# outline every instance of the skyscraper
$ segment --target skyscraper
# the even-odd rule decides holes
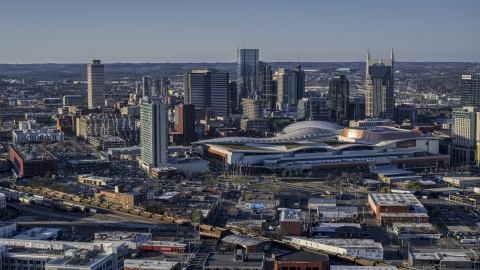
[[[151,87],[150,83],[151,79],[149,76],[144,76],[142,77],[141,88],[141,93],[142,97],[152,96],[151,95]]]
[[[301,100],[304,96],[305,92],[305,72],[301,69],[301,65],[299,64],[295,66],[294,71],[297,77],[297,101]]]
[[[168,141],[168,135],[169,127],[167,111],[167,105],[163,103],[163,99],[158,97],[144,97],[140,106],[140,122],[141,126],[140,132],[141,154],[141,166],[149,170],[149,169],[163,165],[167,163]]]
[[[377,118],[394,119],[394,65],[393,50],[392,48],[390,59],[376,60],[370,59],[370,52],[368,52],[366,62],[366,117],[371,118]]]
[[[105,79],[104,78],[104,66],[100,60],[91,60],[91,63],[87,65],[88,92],[88,107],[90,108],[105,107],[105,96],[104,87],[105,89],[104,83]]]
[[[295,71],[284,68],[280,68],[276,73],[277,83],[277,109],[284,111],[289,111],[291,107],[296,109],[296,106],[298,101],[297,94],[298,94],[297,87],[298,87],[297,80],[297,75]]]
[[[237,90],[238,92],[237,97],[237,101],[241,101],[241,99],[247,97],[252,91],[259,90],[259,49],[237,49]]]
[[[175,106],[175,117],[174,130],[177,132],[172,134],[173,143],[176,145],[188,145],[192,142],[198,141],[198,135],[195,131],[195,104],[180,104]]]
[[[460,164],[475,164],[476,151],[478,142],[476,141],[480,141],[480,136],[477,131],[480,126],[480,109],[476,107],[470,107],[456,108],[452,109],[452,153],[451,155],[453,163]]]
[[[205,109],[209,108],[215,111],[216,115],[229,116],[229,95],[228,91],[229,87],[229,74],[220,72],[214,69],[204,69],[202,70],[194,70],[191,72],[184,74],[184,86],[185,104],[194,104],[197,109]]]
[[[333,79],[329,83],[329,89],[328,93],[330,102],[330,117],[331,121],[337,123],[341,123],[345,120],[348,120],[349,95],[349,82],[344,75],[335,75]]]
[[[266,107],[273,109],[275,108],[276,100],[276,94],[274,86],[273,75],[272,69],[270,64],[261,61],[259,62],[260,74],[260,89],[259,89],[262,97],[266,102]]]
[[[480,107],[480,73],[475,73],[477,74],[462,75],[461,86],[461,106],[471,106]]]

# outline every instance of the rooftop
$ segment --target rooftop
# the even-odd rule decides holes
[[[309,198],[308,200],[308,204],[332,204],[336,205],[336,199],[332,198]]]
[[[223,238],[222,241],[223,242],[231,244],[237,244],[243,246],[251,246],[260,244],[266,242],[266,241],[261,239],[244,235],[237,235],[233,234],[235,235],[230,235]]]
[[[396,206],[409,205],[414,210],[409,212],[417,212],[426,213],[428,212],[422,204],[418,200],[413,194],[389,193],[384,194],[378,193],[370,193],[369,196],[374,203],[383,206]]]
[[[32,228],[32,229],[12,237],[12,239],[34,240],[41,240],[50,239],[55,237],[58,236],[58,232],[62,230],[61,229],[55,228]]]
[[[301,211],[302,210],[298,209],[279,208],[280,212],[281,210],[280,217],[280,221],[300,221],[301,219]]]
[[[360,248],[379,249],[383,249],[381,243],[378,243],[371,239],[353,239],[331,238],[314,238],[296,237],[292,237],[292,243],[296,243],[300,240],[309,241],[321,244],[333,246],[340,248]]]
[[[105,142],[124,142],[124,140],[119,137],[115,136],[107,135],[105,135],[101,137],[89,137],[90,140],[93,140]]]
[[[302,251],[297,251],[281,255],[275,257],[275,260],[290,261],[304,261],[308,262],[315,261],[329,261],[329,259],[328,255],[301,250]]]
[[[155,261],[139,260],[125,259],[124,262],[124,267],[130,268],[141,269],[152,269],[165,270],[169,270],[173,268],[178,264],[180,264],[178,262],[170,261]]]
[[[52,160],[56,159],[53,155],[41,146],[40,145],[32,144],[28,144],[26,145],[18,145],[14,146],[14,150],[25,160],[44,160],[42,159]]]
[[[205,261],[204,267],[205,266],[217,267],[226,266],[230,268],[241,267],[246,267],[253,268],[251,267],[259,268],[263,268],[264,260],[264,253],[253,253],[245,254],[246,260],[234,260],[234,253],[209,253]]]
[[[395,266],[358,266],[340,265],[331,265],[330,268],[330,270],[397,270],[399,269]]]
[[[164,241],[149,241],[144,245],[157,246],[164,246],[173,247],[186,248],[187,246],[187,244],[182,242]]]

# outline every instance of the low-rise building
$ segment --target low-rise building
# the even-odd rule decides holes
[[[367,259],[376,260],[383,260],[384,253],[382,245],[370,239],[323,239],[319,238],[313,239],[301,237],[292,237],[290,241],[293,244],[299,245],[303,247],[306,247],[320,251],[326,251],[345,255],[354,256]]]
[[[308,201],[308,209],[311,210],[317,210],[319,206],[328,206],[332,207],[336,206],[336,199],[334,198],[309,198]]]
[[[389,193],[385,194],[379,193],[370,193],[368,196],[368,204],[375,214],[377,222],[381,222],[383,224],[391,224],[394,222],[404,222],[427,223],[429,222],[428,210],[423,206],[413,194],[407,194]]]
[[[44,139],[48,139],[54,142],[64,141],[64,132],[54,129],[41,129],[37,130],[29,129],[24,130],[16,130],[12,131],[12,139],[15,144],[26,143],[41,143]]]
[[[404,222],[399,222],[397,223],[393,223],[393,230],[395,234],[397,234],[398,238],[408,239],[409,238],[422,238],[441,239],[442,234],[438,232],[436,228],[429,223],[420,223],[420,224]]]
[[[91,145],[96,149],[102,151],[112,148],[115,148],[126,147],[126,141],[119,137],[108,135],[104,135],[100,137],[90,137],[89,140],[90,145]]]
[[[300,236],[301,234],[301,224],[302,222],[301,209],[296,209],[280,208],[277,210],[281,211],[279,217],[279,226],[282,231],[287,235],[290,236]]]
[[[274,265],[274,270],[304,269],[305,270],[329,270],[329,259],[328,255],[301,250],[277,256],[275,256]]]
[[[152,252],[173,253],[184,253],[188,252],[188,244],[187,244],[182,241],[178,242],[168,241],[148,241],[148,242],[141,244],[139,248],[142,252]]]
[[[317,211],[317,212],[319,219],[326,221],[337,221],[349,219],[356,219],[358,216],[358,208],[355,206],[318,206]]]
[[[256,253],[263,252],[270,248],[270,241],[266,241],[258,238],[245,235],[230,235],[222,238],[219,250],[222,251],[234,251],[240,248],[247,253]]]
[[[101,190],[94,194],[94,199],[100,202],[118,204],[125,208],[129,209],[139,205],[147,200],[145,193],[133,192],[117,192],[113,190]]]
[[[61,229],[55,228],[38,228],[36,227],[24,232],[17,235],[13,237],[13,239],[32,240],[50,240],[58,238],[59,234],[61,231]]]
[[[40,145],[27,145],[23,146],[18,145],[10,147],[10,153],[9,157],[12,162],[15,170],[23,177],[43,176],[48,173],[52,174],[56,174],[58,170],[58,160],[49,152]]]
[[[90,174],[85,174],[83,175],[78,175],[77,178],[79,183],[96,186],[105,187],[112,185],[115,179],[113,178],[109,178],[101,176],[98,176]]]
[[[364,236],[363,229],[359,223],[321,223],[320,225],[311,228],[313,238],[363,238]]]
[[[46,270],[88,270],[107,269],[118,270],[123,269],[124,259],[125,254],[128,254],[128,248],[124,242],[114,242],[104,241],[92,243],[37,240],[5,239],[0,239],[0,256],[3,269],[27,269]]]
[[[112,241],[124,241],[128,245],[129,249],[135,250],[140,248],[140,245],[152,240],[152,233],[147,233],[119,231],[113,231],[111,232],[95,232],[94,237],[96,241],[100,240],[101,241],[105,240]]]
[[[110,169],[110,162],[106,159],[74,159],[67,161],[67,169],[73,174],[78,174],[95,171],[104,170]]]
[[[234,253],[214,252],[209,253],[207,257],[203,266],[203,270],[225,270],[229,269],[246,270],[265,270],[265,255],[262,253],[253,253],[245,254],[242,250],[238,250]]]
[[[451,269],[449,268],[468,269],[477,268],[480,264],[480,260],[478,260],[478,255],[474,251],[470,250],[441,250],[443,251],[435,250],[410,250],[408,256],[408,260],[409,264],[415,267],[428,266],[440,266],[441,269]]]
[[[16,233],[17,228],[16,223],[0,223],[0,238],[8,238],[13,237]]]
[[[395,266],[360,266],[354,265],[356,266],[344,265],[331,265],[330,268],[330,270],[397,270],[399,269]]]
[[[181,193],[179,192],[168,192],[164,193],[159,196],[155,197],[155,200],[158,200],[162,202],[174,202],[180,200],[181,196]]]
[[[124,264],[124,270],[180,270],[180,264],[179,262],[171,261],[161,261],[143,260],[139,260],[125,259]]]

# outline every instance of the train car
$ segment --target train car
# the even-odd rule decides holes
[[[33,197],[39,199],[44,200],[45,197],[41,195],[38,195],[34,194]]]
[[[51,207],[51,202],[47,200],[43,200],[42,205],[47,207]]]
[[[149,212],[143,212],[142,211],[141,216],[149,218],[153,215]]]
[[[19,201],[25,203],[32,204],[32,202],[31,198],[27,197],[22,197],[24,196],[20,197],[19,196]]]

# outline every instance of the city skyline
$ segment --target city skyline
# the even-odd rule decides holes
[[[373,58],[380,58],[394,48],[399,61],[457,61],[475,62],[480,61],[480,52],[475,46],[480,43],[480,37],[474,34],[480,19],[475,13],[480,5],[478,1],[436,1],[434,6],[428,1],[413,1],[389,2],[370,0],[366,1],[326,1],[297,5],[284,1],[278,2],[274,5],[264,2],[244,1],[240,3],[228,2],[122,2],[104,1],[68,2],[56,1],[28,2],[24,7],[13,1],[2,4],[1,24],[10,26],[1,31],[5,38],[0,43],[0,63],[86,63],[93,59],[100,59],[105,63],[165,63],[235,62],[237,48],[252,48],[261,50],[260,60],[267,62],[330,62],[362,62],[369,46]]]

